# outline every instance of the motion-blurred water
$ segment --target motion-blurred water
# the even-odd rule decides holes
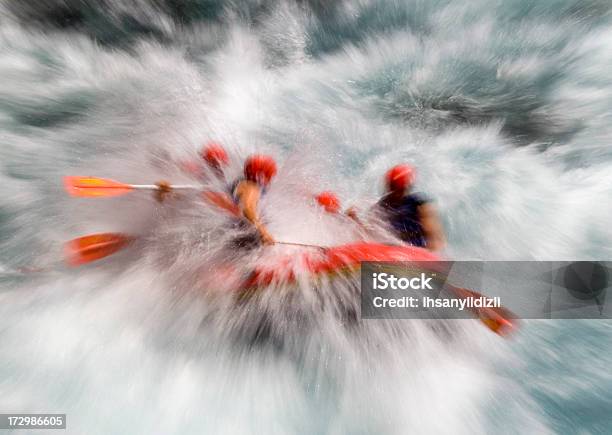
[[[176,199],[161,207],[148,195],[138,193],[110,200],[70,200],[61,189],[62,174],[107,176],[130,182],[190,181],[175,162],[197,158],[196,151],[210,138],[224,143],[232,154],[230,177],[238,175],[243,157],[256,150],[276,154],[282,167],[262,207],[272,233],[279,239],[333,245],[350,241],[353,234],[312,207],[309,194],[326,188],[338,191],[344,202],[366,209],[380,192],[382,172],[397,161],[412,161],[419,169],[418,188],[435,199],[449,236],[448,258],[532,260],[612,259],[612,25],[612,4],[604,0],[502,1],[366,0],[323,2],[180,0],[0,2],[0,266],[9,273],[0,277],[0,411],[68,413],[68,434],[229,433],[609,433],[612,426],[611,323],[602,321],[527,322],[519,336],[504,342],[474,322],[440,323],[441,331],[422,322],[365,323],[357,329],[344,327],[323,311],[309,320],[307,332],[287,334],[283,343],[256,345],[230,337],[234,311],[210,320],[211,302],[198,292],[211,286],[209,265],[222,262],[214,251],[226,238],[222,218],[195,198]],[[139,245],[98,265],[75,271],[61,267],[63,241],[99,231],[121,231],[139,236]],[[24,266],[52,271],[16,277],[9,272]]]

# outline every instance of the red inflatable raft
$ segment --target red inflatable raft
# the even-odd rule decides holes
[[[382,244],[361,242],[346,245],[305,251],[299,254],[290,254],[265,264],[258,265],[242,285],[243,290],[267,286],[277,283],[291,283],[296,281],[295,271],[296,267],[305,272],[313,275],[330,274],[359,268],[361,262],[372,261],[405,262],[440,261],[438,256],[422,248],[411,246],[391,246]]]
[[[277,284],[290,284],[297,281],[296,270],[300,273],[308,273],[314,277],[326,274],[334,274],[344,272],[353,272],[359,269],[361,262],[374,261],[424,263],[422,267],[434,270],[440,267],[441,258],[427,250],[412,246],[391,246],[382,244],[362,242],[327,248],[306,250],[297,254],[291,254],[278,258],[271,259],[264,264],[258,265],[240,287],[240,291],[244,294],[251,294],[258,289]],[[504,308],[475,308],[471,310],[474,315],[491,330],[500,335],[506,335],[517,328],[516,316]],[[455,287],[447,283],[448,290],[457,298],[478,297],[483,295],[472,290]]]

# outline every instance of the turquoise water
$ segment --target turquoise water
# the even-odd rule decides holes
[[[444,255],[456,259],[537,260],[612,259],[612,147],[612,5],[606,1],[415,1],[289,2],[281,1],[234,2],[201,1],[113,2],[1,2],[0,10],[0,267],[6,271],[0,282],[0,411],[68,413],[68,433],[279,433],[610,433],[612,325],[609,321],[529,321],[515,338],[502,341],[473,322],[444,323],[445,335],[421,322],[397,322],[396,326],[369,323],[356,335],[319,313],[306,333],[288,336],[289,346],[248,347],[224,334],[235,313],[225,312],[217,323],[208,323],[211,306],[191,290],[212,285],[210,271],[198,268],[219,261],[211,254],[224,238],[221,219],[191,198],[159,207],[144,193],[100,201],[66,198],[60,180],[65,174],[106,176],[132,182],[190,182],[174,163],[194,157],[202,143],[211,138],[227,144],[232,160],[230,175],[238,175],[241,160],[255,149],[275,154],[280,162],[279,175],[263,206],[272,232],[280,239],[304,243],[335,244],[351,240],[351,233],[312,211],[305,192],[334,189],[346,204],[366,208],[381,191],[380,175],[396,161],[410,161],[418,167],[418,188],[435,199],[450,241]],[[87,270],[67,270],[61,265],[62,243],[76,236],[103,231],[121,231],[140,236],[141,245]],[[18,277],[10,272],[23,265],[51,271]]]

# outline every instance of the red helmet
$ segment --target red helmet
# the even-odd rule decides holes
[[[316,201],[329,213],[338,213],[340,210],[340,201],[334,193],[329,191],[324,191],[326,192],[322,192],[315,196]]]
[[[416,175],[415,171],[413,167],[407,164],[403,164],[392,167],[386,174],[385,177],[386,186],[388,191],[403,191],[408,187],[413,184]]]
[[[229,164],[229,158],[226,151],[220,144],[213,142],[209,142],[204,147],[201,152],[201,156],[206,162],[210,166],[216,168],[220,168]]]
[[[260,184],[267,185],[275,175],[277,171],[276,163],[272,157],[265,155],[252,155],[246,161],[244,167],[244,175],[246,179]]]

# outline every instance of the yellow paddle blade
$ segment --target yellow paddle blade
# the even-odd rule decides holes
[[[100,233],[81,237],[74,239],[66,243],[65,248],[66,260],[69,265],[74,267],[86,264],[109,256],[127,246],[134,238],[120,233]]]
[[[67,176],[63,178],[65,189],[70,195],[80,197],[110,197],[123,195],[133,190],[133,188],[129,185],[112,180],[92,177]]]

